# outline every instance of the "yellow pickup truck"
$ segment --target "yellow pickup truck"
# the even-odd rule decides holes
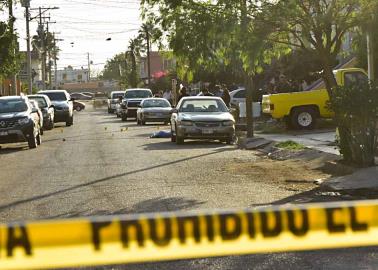
[[[285,119],[288,127],[299,129],[312,129],[316,126],[317,118],[329,118],[333,117],[333,112],[327,109],[327,104],[329,97],[323,81],[319,80],[304,91],[300,92],[283,93],[267,95],[264,95],[262,101],[262,109],[264,114],[270,114],[275,119]],[[355,68],[350,68],[346,69],[333,70],[337,83],[342,86],[354,83],[363,80],[368,80],[367,74],[363,69]]]

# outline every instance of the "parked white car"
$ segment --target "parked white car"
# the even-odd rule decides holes
[[[230,92],[231,101],[230,102],[232,106],[238,107],[239,103],[246,102],[246,92],[245,88],[241,87],[242,88],[239,88]]]
[[[117,103],[119,103],[119,98],[122,97],[123,99],[125,92],[126,91],[112,91],[107,101],[108,105],[108,113],[110,114],[115,112],[116,110]]]

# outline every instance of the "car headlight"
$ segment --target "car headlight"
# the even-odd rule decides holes
[[[178,121],[178,125],[185,126],[191,126],[194,124],[190,121],[186,121],[188,120],[184,121],[186,120],[182,121]]]
[[[225,121],[222,123],[224,127],[225,126],[233,126],[234,125],[234,121],[230,120],[229,121]]]
[[[28,124],[30,120],[28,117],[23,117],[25,118],[22,118],[18,120],[18,124],[21,125]]]

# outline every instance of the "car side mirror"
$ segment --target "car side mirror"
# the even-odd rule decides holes
[[[71,98],[70,101],[73,101],[71,102],[75,101],[75,98]]]
[[[35,108],[32,108],[32,113],[37,113],[39,111]]]
[[[172,108],[171,113],[178,113],[178,109],[176,108]]]
[[[54,105],[50,105],[49,109],[50,108],[55,108],[55,106]]]

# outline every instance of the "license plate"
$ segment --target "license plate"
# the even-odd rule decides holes
[[[6,131],[0,131],[0,136],[7,136],[8,134],[8,132]]]
[[[213,134],[214,131],[211,129],[203,129],[202,132],[204,134]]]

